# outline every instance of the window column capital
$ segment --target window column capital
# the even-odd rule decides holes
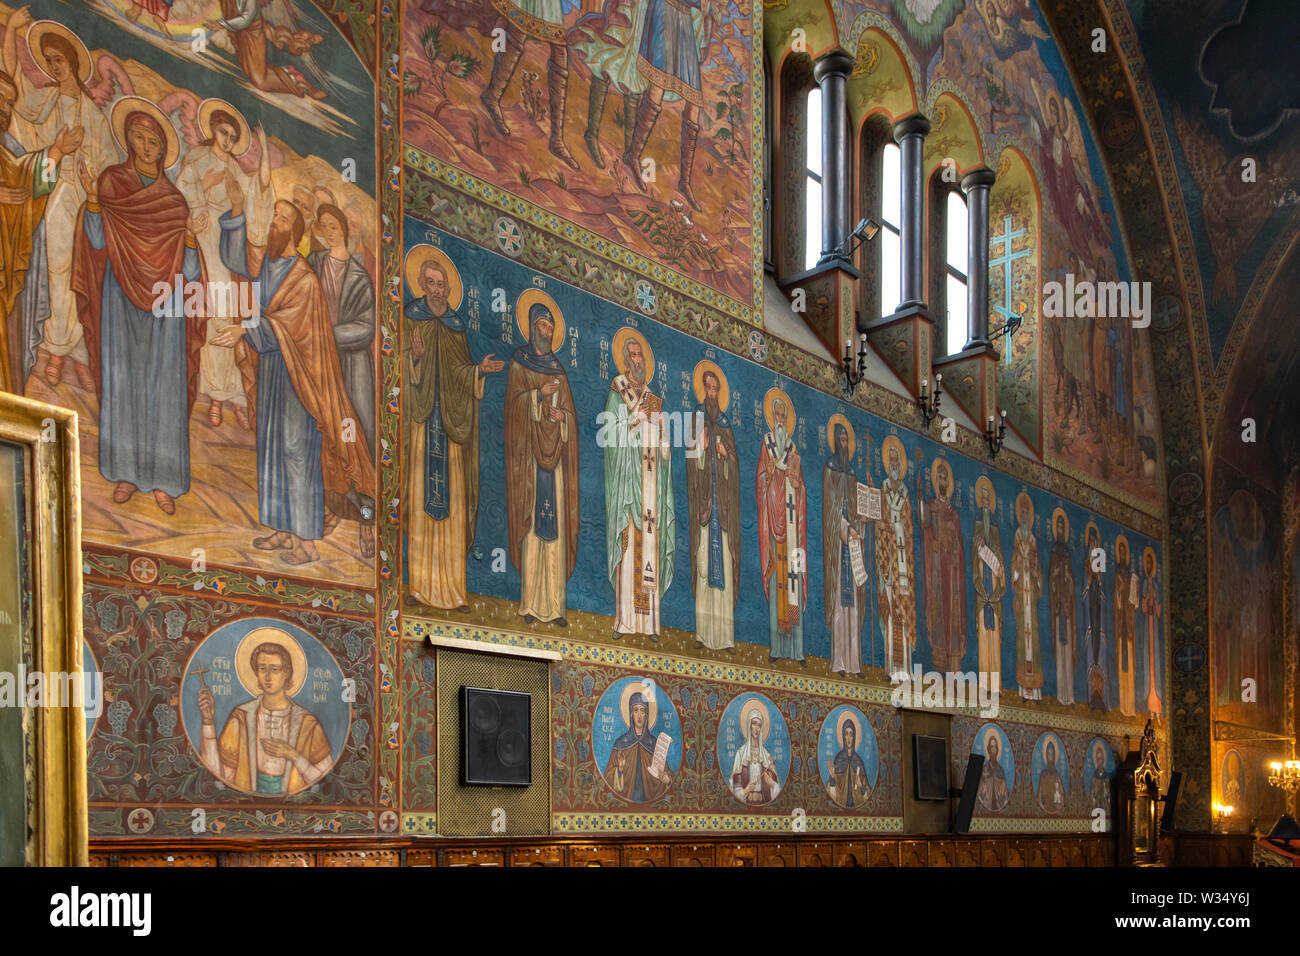
[[[969,196],[974,189],[989,188],[996,182],[996,174],[993,170],[986,167],[982,167],[971,171],[962,178],[960,185],[963,193]]]
[[[851,72],[855,64],[855,59],[839,49],[829,52],[816,60],[813,71],[814,80],[821,86],[827,77],[839,77],[846,78]]]
[[[918,135],[922,137],[927,135],[931,128],[929,120],[922,114],[916,113],[899,120],[894,124],[893,131],[895,142],[901,145],[906,137]]]

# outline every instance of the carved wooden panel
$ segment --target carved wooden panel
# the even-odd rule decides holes
[[[868,859],[867,844],[862,842],[855,842],[851,843],[836,843],[833,852],[833,865],[839,867],[862,867],[867,865]]]
[[[620,856],[619,847],[612,845],[575,845],[569,849],[569,865],[587,867],[595,866],[606,867],[616,867],[620,865]]]
[[[375,850],[343,850],[322,852],[319,865],[327,867],[391,867],[400,865],[400,852],[393,850]]]
[[[155,853],[132,854],[124,853],[119,855],[118,866],[128,867],[217,867],[217,855],[213,853],[182,852],[172,853]]]
[[[406,865],[409,867],[433,867],[438,865],[437,849],[433,847],[410,848],[407,852]]]
[[[899,844],[894,841],[874,841],[868,844],[868,865],[873,867],[882,866],[899,866]]]
[[[924,867],[928,865],[928,843],[924,841],[904,841],[899,844],[899,865],[906,867]]]
[[[986,867],[998,867],[1010,865],[1008,861],[1008,849],[1005,841],[996,840],[981,841],[980,856],[980,865]]]
[[[1005,865],[1009,867],[1022,867],[1028,865],[1026,847],[1025,845],[1027,841],[1015,839],[1006,841],[1005,846]]]
[[[565,866],[565,860],[564,847],[559,845],[550,846],[523,848],[518,848],[511,851],[510,860],[510,866]]]
[[[955,845],[956,866],[963,867],[981,866],[981,848],[980,841],[974,840],[956,840]]]
[[[771,844],[761,845],[758,850],[758,865],[779,867],[784,866],[792,867],[798,865],[796,850],[794,844]]]
[[[222,865],[232,867],[240,866],[247,867],[313,867],[317,865],[315,852],[304,850],[295,850],[291,851],[273,851],[249,853],[223,853]]]
[[[758,865],[759,849],[756,845],[734,845],[727,844],[717,847],[717,866],[741,866],[752,867]]]
[[[951,867],[956,865],[956,853],[954,840],[938,840],[930,843],[928,865],[934,867]]]
[[[502,866],[505,862],[504,851],[499,849],[485,849],[481,850],[461,849],[449,849],[442,852],[441,866]]]
[[[713,844],[688,845],[681,844],[673,848],[672,860],[674,866],[688,866],[713,867],[715,858]]]
[[[1050,851],[1046,842],[1042,840],[1025,840],[1021,841],[1025,846],[1024,851],[1026,859],[1025,865],[1033,867],[1044,867],[1050,865]]]
[[[810,845],[802,843],[797,846],[797,864],[802,867],[822,867],[832,865],[833,850],[831,845],[826,843],[817,843]]]
[[[624,848],[623,862],[625,866],[637,866],[668,867],[670,863],[670,847],[666,845],[630,845]]]

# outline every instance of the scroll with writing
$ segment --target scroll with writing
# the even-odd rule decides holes
[[[663,778],[668,751],[673,741],[672,737],[664,732],[660,732],[657,737],[655,749],[649,769],[649,773],[658,779]]]
[[[855,586],[860,587],[866,584],[868,578],[862,551],[862,544],[860,538],[849,541],[849,550],[852,573]]]

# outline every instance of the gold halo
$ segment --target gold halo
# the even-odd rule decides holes
[[[948,473],[948,489],[947,494],[942,500],[947,500],[951,497],[955,490],[955,483],[952,472],[951,465],[942,457],[937,457],[932,461],[931,472],[931,482],[937,496],[938,493],[938,482],[937,478],[941,468]]]
[[[696,365],[693,376],[694,393],[698,401],[702,403],[705,397],[704,393],[703,376],[706,371],[711,371],[717,376],[719,384],[719,405],[720,411],[725,413],[729,405],[730,391],[729,384],[725,375],[716,363],[707,359],[701,361]]]
[[[1115,542],[1115,550],[1116,558],[1118,561],[1119,549],[1120,542],[1122,542],[1128,555],[1130,566],[1132,561],[1132,550],[1126,536],[1122,533],[1117,535]]]
[[[763,407],[764,417],[770,431],[774,431],[774,403],[779,397],[784,403],[786,408],[785,427],[787,434],[792,436],[797,419],[794,411],[793,404],[786,392],[777,386],[769,389],[764,398]]]
[[[749,716],[750,711],[757,708],[761,717],[760,743],[765,743],[769,735],[771,720],[770,713],[766,705],[758,697],[750,697],[743,702],[740,711],[744,741],[748,742],[749,736],[748,732]]]
[[[844,414],[837,412],[830,417],[827,426],[827,434],[828,444],[834,452],[834,432],[836,424],[842,424],[847,432],[848,442],[848,453],[851,459],[854,455],[856,447],[856,439],[853,428]]]
[[[897,448],[900,465],[900,481],[906,478],[908,463],[905,449],[900,439],[894,435],[888,435],[882,441],[880,447],[880,461],[888,478],[888,451],[892,448]]]
[[[623,351],[628,339],[634,339],[642,348],[646,373],[646,383],[650,382],[653,378],[655,363],[653,351],[641,331],[626,325],[615,334],[611,348],[613,361],[619,373],[625,375],[626,371],[624,366]]]
[[[1028,505],[1029,509],[1029,525],[1033,523],[1035,512],[1034,504],[1027,492],[1022,491],[1017,496],[1015,501],[1016,511],[1016,517],[1018,518],[1022,501]]]
[[[51,20],[41,20],[32,23],[28,30],[27,41],[29,51],[38,68],[50,79],[55,79],[44,66],[45,59],[40,49],[40,41],[45,35],[56,34],[69,41],[79,52],[77,68],[78,76],[83,84],[88,82],[93,72],[93,65],[89,51],[82,40],[64,25]]]
[[[1065,530],[1067,538],[1069,534],[1069,520],[1068,515],[1062,507],[1056,507],[1052,513],[1052,522],[1051,531],[1054,540],[1055,538],[1055,529],[1058,516],[1064,520],[1065,524]]]
[[[116,141],[121,149],[129,155],[130,151],[126,138],[125,125],[129,116],[137,112],[143,113],[156,121],[165,135],[165,147],[162,169],[170,168],[175,163],[179,153],[179,143],[177,134],[171,122],[156,104],[146,99],[136,96],[127,96],[118,101],[112,108],[111,117],[111,124]]]
[[[981,475],[977,480],[975,486],[975,498],[977,507],[979,507],[980,493],[981,489],[987,487],[991,501],[991,511],[996,510],[997,502],[997,496],[990,478],[986,475]]]
[[[305,654],[300,645],[287,631],[280,627],[257,627],[248,633],[240,642],[235,653],[235,661],[238,678],[245,689],[251,696],[258,697],[261,693],[251,662],[252,653],[260,644],[271,643],[283,647],[289,654],[293,670],[293,680],[285,691],[290,698],[297,695],[307,679],[307,666]]]
[[[999,764],[1002,751],[1009,748],[1003,747],[1002,736],[998,727],[994,726],[990,726],[983,736],[983,742],[984,756],[988,757],[988,743],[990,736],[996,739],[999,745]]]
[[[1144,550],[1142,556],[1142,568],[1145,574],[1146,560],[1149,555],[1152,559],[1153,571],[1158,572],[1158,559],[1152,546],[1147,546]]]
[[[420,273],[426,263],[432,261],[439,265],[445,273],[448,289],[447,301],[448,307],[454,310],[459,308],[463,297],[463,284],[458,270],[444,251],[437,247],[429,244],[418,244],[408,249],[405,257],[404,268],[408,289],[415,298],[423,298],[423,291],[419,283]]]
[[[1084,530],[1084,536],[1083,540],[1085,549],[1087,547],[1088,537],[1088,531],[1092,530],[1097,532],[1097,537],[1098,547],[1101,547],[1101,538],[1099,530],[1095,522],[1089,521]]]
[[[842,735],[842,728],[845,720],[851,721],[855,730],[855,749],[861,747],[863,738],[861,722],[854,710],[848,709],[835,719],[834,733],[836,742],[839,746],[843,746]]]
[[[1053,744],[1057,751],[1057,760],[1065,754],[1064,744],[1057,735],[1051,732],[1042,734],[1040,752],[1045,766],[1047,766],[1045,751],[1046,747],[1049,742]]]
[[[640,692],[644,695],[646,687],[646,683],[642,681],[631,681],[623,690],[620,702],[620,710],[625,723],[628,728],[633,727],[630,715],[630,697],[635,693]],[[646,728],[647,732],[654,726],[657,719],[658,711],[657,698],[660,690],[656,684],[654,699],[647,702],[648,707]]]
[[[248,149],[251,144],[252,135],[247,121],[239,109],[227,101],[217,98],[206,98],[200,104],[198,110],[198,123],[200,131],[205,139],[211,139],[213,135],[211,124],[212,114],[218,110],[228,113],[235,119],[238,129],[238,138],[230,151],[232,156],[242,156]]]
[[[518,298],[516,304],[516,322],[526,341],[531,341],[528,312],[534,304],[541,303],[547,305],[554,322],[554,328],[551,345],[553,353],[563,344],[565,333],[565,325],[563,317],[553,298],[539,288],[527,288]]]
[[[1089,759],[1092,759],[1100,748],[1104,759],[1103,766],[1110,762],[1106,751],[1109,750],[1109,745],[1097,738],[1089,749]]]

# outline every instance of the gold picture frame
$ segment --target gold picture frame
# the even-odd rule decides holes
[[[83,657],[79,447],[77,413],[0,391],[0,470],[7,469],[0,477],[0,555],[8,551],[9,559],[0,560],[0,597],[6,597],[0,629],[0,659],[17,663],[28,673],[80,675]],[[45,866],[88,866],[88,823],[85,716],[80,698],[47,700],[45,706],[28,707],[31,699],[10,672],[8,692],[24,694],[13,706],[23,717],[6,725],[12,732],[0,740],[9,763],[22,765],[23,773],[0,778],[0,800],[10,809],[21,808],[26,825],[22,864]]]

